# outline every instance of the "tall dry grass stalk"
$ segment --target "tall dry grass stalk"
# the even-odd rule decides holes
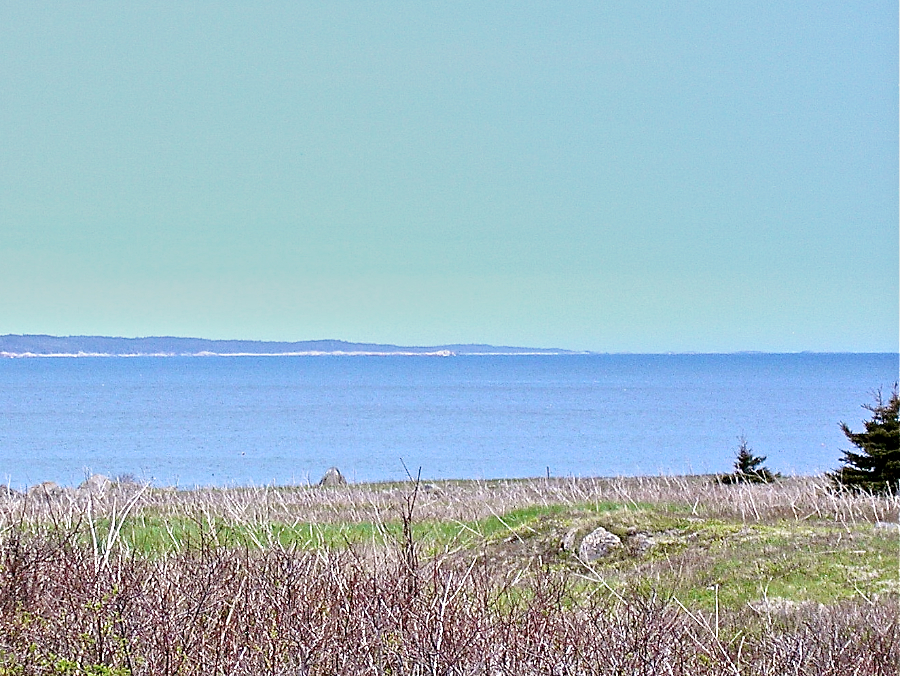
[[[416,515],[418,519],[472,521],[530,506],[565,505],[606,502],[681,506],[688,505],[695,516],[741,520],[748,523],[821,520],[850,524],[897,520],[900,511],[900,496],[879,496],[835,490],[824,477],[796,477],[769,484],[724,485],[712,477],[661,476],[657,477],[526,479],[518,480],[445,482],[424,485],[417,496]],[[275,487],[203,488],[185,491],[126,485],[98,494],[69,490],[58,495],[27,498],[15,495],[0,497],[0,527],[13,523],[51,520],[64,526],[82,521],[87,511],[96,516],[147,513],[163,516],[192,514],[247,525],[262,525],[275,521],[288,524],[368,522],[398,518],[415,482],[391,484],[359,484],[327,489],[315,487]]]

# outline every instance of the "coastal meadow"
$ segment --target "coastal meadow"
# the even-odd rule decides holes
[[[177,490],[130,483],[88,483],[82,490],[41,488],[0,498],[0,674],[785,674],[894,674],[900,659],[900,499],[834,490],[824,478],[796,477],[761,485],[723,485],[716,476],[478,481]],[[584,544],[601,530],[613,546],[599,555]]]

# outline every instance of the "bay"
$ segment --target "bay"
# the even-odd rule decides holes
[[[437,356],[343,356],[40,358],[0,359],[0,478],[16,489],[47,480],[75,486],[90,472],[131,476],[163,486],[315,483],[329,466],[337,466],[353,482],[405,479],[404,466],[428,479],[566,476],[708,473],[730,470],[741,434],[772,469],[791,474],[814,474],[837,467],[840,449],[848,447],[838,422],[860,428],[875,388],[888,393],[898,377],[898,354],[589,355]]]

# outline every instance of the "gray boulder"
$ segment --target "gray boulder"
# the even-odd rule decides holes
[[[623,546],[620,538],[602,527],[598,527],[583,538],[578,549],[578,554],[581,559],[587,562],[595,561],[608,556]]]
[[[347,481],[336,467],[332,467],[327,470],[317,485],[325,487],[346,485]]]

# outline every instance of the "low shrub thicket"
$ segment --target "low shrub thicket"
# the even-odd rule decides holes
[[[573,594],[571,576],[547,568],[513,584],[483,566],[446,566],[434,559],[413,572],[389,556],[379,561],[357,559],[352,551],[312,552],[268,548],[262,551],[209,546],[152,561],[120,556],[100,565],[86,547],[73,546],[66,535],[7,537],[2,547],[3,575],[0,592],[0,673],[17,674],[382,674],[894,674],[900,654],[896,600],[844,603],[833,607],[803,606],[753,618],[748,611],[708,616],[651,595]],[[417,575],[417,585],[409,585],[408,575]]]

